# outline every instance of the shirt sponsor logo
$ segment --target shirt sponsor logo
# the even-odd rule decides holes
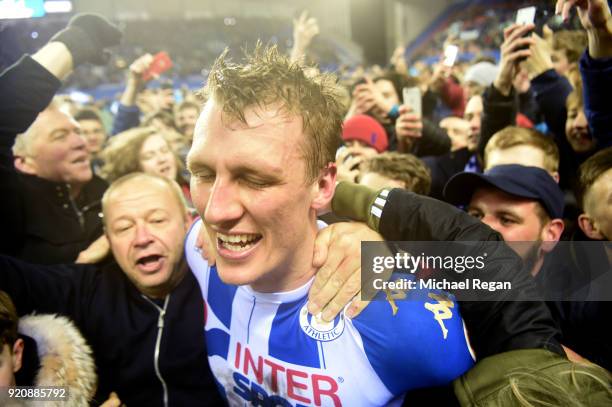
[[[233,377],[233,392],[245,401],[255,405],[273,406],[332,405],[337,407],[342,405],[338,394],[339,386],[336,380],[330,376],[313,373],[283,365],[277,361],[253,354],[249,348],[238,342],[236,346]]]

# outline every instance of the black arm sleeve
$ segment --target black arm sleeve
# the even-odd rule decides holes
[[[437,126],[427,118],[423,118],[422,123],[423,121],[422,137],[417,144],[414,153],[417,157],[428,156],[434,156],[443,155],[449,153],[451,148],[451,140],[445,131]]]
[[[483,114],[481,126],[481,132],[478,144],[478,154],[481,159],[484,158],[484,152],[486,145],[491,137],[496,133],[506,127],[515,125],[519,102],[519,100],[513,88],[509,96],[505,96],[498,91],[493,85],[488,87],[483,95]]]
[[[20,315],[28,314],[33,312],[42,313],[56,313],[68,316],[79,323],[88,312],[87,301],[92,297],[94,284],[99,273],[96,265],[79,265],[75,264],[46,266],[30,264],[7,256],[0,256],[0,289],[8,293],[12,299]]]
[[[61,87],[61,82],[41,65],[28,56],[24,56],[14,65],[10,67],[0,75],[0,145],[11,147],[17,134],[25,131],[36,118],[38,114],[48,106],[57,90]]]
[[[522,270],[520,258],[507,246],[499,243],[502,239],[500,235],[476,219],[448,204],[399,189],[392,189],[389,194],[381,216],[379,231],[387,241],[468,241],[479,242],[481,247],[475,246],[474,250],[482,253],[485,249],[488,254],[486,272],[478,275],[482,280],[511,282],[512,290],[488,292],[477,301],[460,301],[462,314],[469,332],[471,342],[479,358],[511,350],[533,348],[544,348],[563,354],[559,343],[560,333],[545,303],[534,299],[539,297],[536,286],[532,278]]]
[[[17,134],[22,133],[33,123],[39,113],[46,108],[61,85],[60,81],[42,66],[28,56],[24,56],[21,60],[0,74],[0,223],[0,253],[11,254],[17,254],[22,246],[23,236],[23,225],[26,220],[23,211],[21,182],[14,167],[12,149]]]

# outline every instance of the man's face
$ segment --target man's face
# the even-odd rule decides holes
[[[542,150],[530,145],[517,145],[512,147],[503,149],[495,149],[491,150],[487,153],[486,166],[485,171],[495,166],[509,164],[516,164],[541,168],[548,171],[544,163],[544,153]]]
[[[511,242],[534,241],[541,239],[542,226],[541,221],[537,215],[537,201],[530,199],[514,196],[494,188],[479,188],[474,193],[468,207],[468,213],[477,218],[501,234],[505,241]]]
[[[92,173],[90,165],[90,156],[84,139],[79,132],[78,123],[68,115],[56,109],[48,109],[39,114],[35,124],[36,132],[31,143],[29,162],[29,168],[28,172],[48,180],[73,184],[81,184],[91,181]]]
[[[383,79],[380,79],[373,84],[379,92],[380,92],[382,96],[389,104],[394,105],[399,105],[400,103],[399,97],[391,81]]]
[[[612,168],[611,168],[598,177],[589,189],[585,197],[585,210],[595,224],[604,239],[608,241],[612,239]]]
[[[174,93],[173,89],[162,88],[158,90],[157,94],[159,106],[159,109],[164,110],[172,110],[174,103]]]
[[[451,151],[455,151],[468,146],[468,138],[471,132],[471,128],[470,123],[466,120],[456,117],[450,117],[443,119],[440,123],[440,127],[444,129],[447,133],[452,142]]]
[[[378,152],[375,148],[360,140],[347,140],[343,142],[347,148],[347,149],[352,156],[357,157],[362,157],[367,158],[372,157],[378,154]]]
[[[383,175],[375,172],[368,172],[359,176],[359,184],[367,186],[374,190],[378,190],[384,188],[407,188],[404,182]]]
[[[193,137],[194,128],[198,118],[198,110],[190,107],[186,107],[178,112],[176,119],[178,129],[180,130],[182,134],[189,137]]]
[[[106,139],[106,135],[104,129],[102,125],[99,121],[95,120],[80,120],[79,123],[81,130],[81,134],[85,139],[87,146],[88,151],[92,154],[96,154],[100,152],[103,146]]]
[[[553,50],[552,54],[552,58],[553,66],[556,72],[560,75],[566,75],[568,72],[570,67],[570,63],[567,57],[565,50],[561,49],[556,49],[558,50]]]
[[[244,113],[248,125],[231,120],[222,114],[221,107],[215,100],[209,100],[197,124],[192,147],[187,160],[191,174],[191,192],[195,206],[204,219],[208,234],[216,249],[216,262],[220,276],[227,284],[250,285],[260,292],[285,291],[310,271],[314,237],[316,233],[316,212],[312,205],[318,183],[307,183],[305,159],[301,151],[307,136],[303,131],[301,118],[280,113],[278,107],[248,108]]]
[[[160,176],[173,180],[176,180],[177,174],[177,165],[175,157],[167,141],[160,135],[155,134],[146,139],[142,146],[139,154],[140,166],[143,172]]]
[[[183,255],[183,242],[188,226],[185,210],[179,203],[177,198],[167,185],[159,181],[146,178],[134,178],[114,190],[108,198],[104,209],[106,233],[115,259],[132,283],[144,294],[156,298],[161,298],[171,290],[183,275],[178,267]]]
[[[570,104],[568,107],[566,123],[566,137],[570,145],[575,152],[582,153],[590,151],[595,147],[595,141],[591,135],[588,127],[588,123],[582,106],[575,104]]]
[[[464,114],[464,118],[469,122],[470,127],[470,131],[468,139],[468,149],[474,152],[477,146],[480,135],[482,115],[483,111],[483,104],[481,96],[477,95],[470,98],[466,106]]]

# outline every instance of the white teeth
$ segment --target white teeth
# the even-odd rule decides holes
[[[241,252],[250,249],[253,245],[256,240],[261,236],[256,234],[224,235],[226,234],[217,233],[217,236],[221,242],[221,245],[225,248],[229,250],[237,252]]]
[[[251,244],[245,245],[247,246],[234,245],[227,243],[223,243],[223,246],[231,251],[240,252],[244,251],[248,249],[252,246]]]
[[[245,244],[255,240],[257,239],[258,235],[253,234],[245,235],[247,234],[235,235],[226,235],[219,233],[217,235],[219,239],[225,243],[241,243]]]

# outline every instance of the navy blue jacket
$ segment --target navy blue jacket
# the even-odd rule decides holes
[[[585,114],[589,124],[592,136],[598,141],[598,148],[604,148],[612,145],[612,109],[610,106],[610,95],[612,95],[612,58],[594,59],[590,57],[587,49],[580,59],[580,71],[582,76]]]

